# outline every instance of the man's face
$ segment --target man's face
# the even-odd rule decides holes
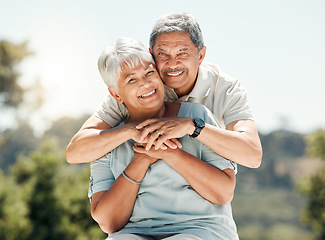
[[[167,86],[173,88],[179,97],[189,94],[193,88],[197,77],[199,66],[204,58],[206,49],[204,46],[199,52],[192,42],[188,32],[172,32],[170,33],[163,33],[158,35],[152,50],[155,58],[157,69],[162,79]]]

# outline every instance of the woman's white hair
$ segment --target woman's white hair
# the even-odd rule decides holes
[[[146,62],[150,62],[154,64],[153,58],[148,49],[143,44],[136,40],[131,38],[119,38],[115,44],[107,46],[103,51],[101,55],[98,60],[98,68],[103,79],[106,84],[109,88],[117,88],[117,82],[123,69],[123,66],[128,66],[129,68],[133,68],[140,63],[143,64]]]

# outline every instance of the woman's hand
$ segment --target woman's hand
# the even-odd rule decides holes
[[[165,151],[161,149],[157,150],[154,150],[154,148],[151,155],[150,152],[146,150],[146,144],[144,143],[135,143],[133,148],[135,152],[134,158],[132,159],[141,159],[141,161],[146,161],[151,165],[158,161],[160,158],[158,153],[154,154],[153,153],[157,151],[158,152]]]
[[[169,147],[165,149],[160,148],[156,149],[155,147],[151,147],[151,148],[147,150],[147,148],[146,150],[147,144],[136,143],[133,148],[136,153],[147,156],[147,159],[148,157],[149,161],[152,161],[152,164],[158,160],[159,159],[163,159],[167,157],[168,157],[169,154],[173,154],[177,152],[178,151],[182,151],[178,148],[174,149],[169,148]]]

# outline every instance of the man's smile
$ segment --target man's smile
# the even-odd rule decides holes
[[[171,76],[175,77],[180,75],[185,71],[181,71],[177,72],[167,72],[165,73],[169,76]]]

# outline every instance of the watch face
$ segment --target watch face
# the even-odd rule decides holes
[[[196,127],[197,125],[199,128],[203,128],[205,125],[205,123],[202,119],[198,118],[193,119],[195,120]]]

